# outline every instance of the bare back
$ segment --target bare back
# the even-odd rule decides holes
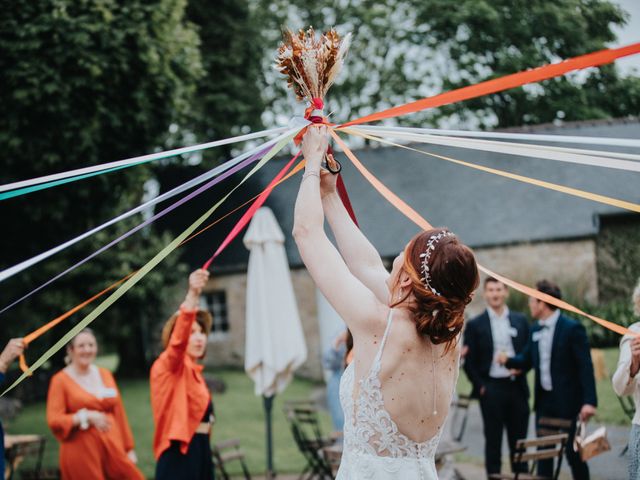
[[[459,346],[455,346],[445,353],[446,345],[433,345],[429,338],[419,335],[408,311],[403,309],[393,310],[393,317],[386,336],[375,333],[369,338],[355,338],[354,352],[355,378],[353,395],[354,401],[360,394],[361,381],[370,374],[385,338],[377,376],[379,380],[384,408],[397,427],[398,431],[414,442],[423,443],[437,436],[442,428],[446,418],[458,375],[459,359]]]

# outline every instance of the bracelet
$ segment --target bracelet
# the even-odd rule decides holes
[[[76,414],[78,417],[80,430],[87,430],[89,427],[88,417],[88,413],[87,409],[83,408],[79,410]]]
[[[303,180],[312,176],[317,176],[315,177],[320,178],[320,176],[319,172],[313,171],[308,171],[310,172],[305,172],[302,177]]]

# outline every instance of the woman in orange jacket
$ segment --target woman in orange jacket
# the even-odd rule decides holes
[[[202,375],[203,366],[197,363],[205,354],[207,338],[213,320],[209,312],[199,309],[200,294],[208,279],[210,273],[201,269],[193,272],[189,278],[189,290],[178,312],[171,317],[164,326],[162,334],[164,350],[152,366],[150,379],[151,399],[155,428],[153,447],[156,460],[156,480],[212,480],[214,476],[209,439],[213,421],[213,410],[210,393]]]
[[[84,329],[67,345],[68,366],[53,376],[50,382],[47,401],[47,422],[54,435],[60,443],[59,462],[63,480],[115,480],[144,479],[144,475],[135,467],[136,459],[133,439],[119,391],[112,375],[108,370],[93,365],[97,352],[97,342],[92,330]]]

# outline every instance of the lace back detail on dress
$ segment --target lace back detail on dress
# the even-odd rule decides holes
[[[358,396],[354,401],[353,395],[355,376],[353,363],[348,366],[343,375],[340,388],[340,398],[344,413],[344,433],[345,451],[350,450],[355,453],[365,453],[379,457],[433,459],[440,439],[442,429],[433,437],[427,441],[418,443],[410,439],[399,431],[397,426],[385,408],[381,388],[381,382],[379,376],[383,351],[392,322],[393,310],[390,310],[387,326],[379,349],[369,372],[361,381]]]

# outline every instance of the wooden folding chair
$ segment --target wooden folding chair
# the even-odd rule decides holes
[[[245,480],[250,480],[251,478],[248,468],[246,464],[244,451],[240,447],[240,441],[237,439],[231,439],[215,444],[212,448],[212,453],[214,466],[218,469],[220,476],[223,480],[230,480],[231,477],[227,470],[228,464],[235,461],[239,462],[244,476]]]
[[[330,466],[327,463],[322,452],[322,449],[333,444],[333,440],[323,437],[320,427],[318,416],[317,407],[309,408],[290,406],[285,408],[285,412],[289,421],[293,437],[299,450],[305,458],[307,463],[299,479],[327,478],[333,478]]]
[[[337,475],[337,472],[340,466],[342,455],[343,450],[341,445],[335,445],[333,446],[328,446],[323,448],[322,451],[325,460],[331,471],[333,478]]]
[[[516,442],[515,452],[513,457],[514,463],[532,463],[528,473],[508,473],[492,474],[488,477],[493,480],[557,480],[559,475],[562,462],[562,459],[568,438],[568,433],[559,433],[559,434],[544,436],[533,439],[523,439]],[[552,477],[542,476],[534,474],[537,462],[541,460],[555,460],[555,464],[554,472]],[[529,448],[538,448],[530,452]]]
[[[536,435],[539,437],[553,435],[560,433],[565,433],[570,430],[572,425],[572,421],[566,419],[547,417],[542,417],[537,421],[537,426]]]
[[[451,429],[453,440],[457,442],[461,442],[465,432],[467,423],[469,406],[470,406],[472,399],[470,395],[459,395],[452,403]]]
[[[19,470],[21,479],[36,480],[51,480],[60,478],[58,469],[43,471],[42,464],[46,440],[44,436],[38,435],[10,435],[6,437],[11,439],[5,451],[5,456],[7,468],[6,477],[9,480],[13,480],[18,477],[14,474]]]

